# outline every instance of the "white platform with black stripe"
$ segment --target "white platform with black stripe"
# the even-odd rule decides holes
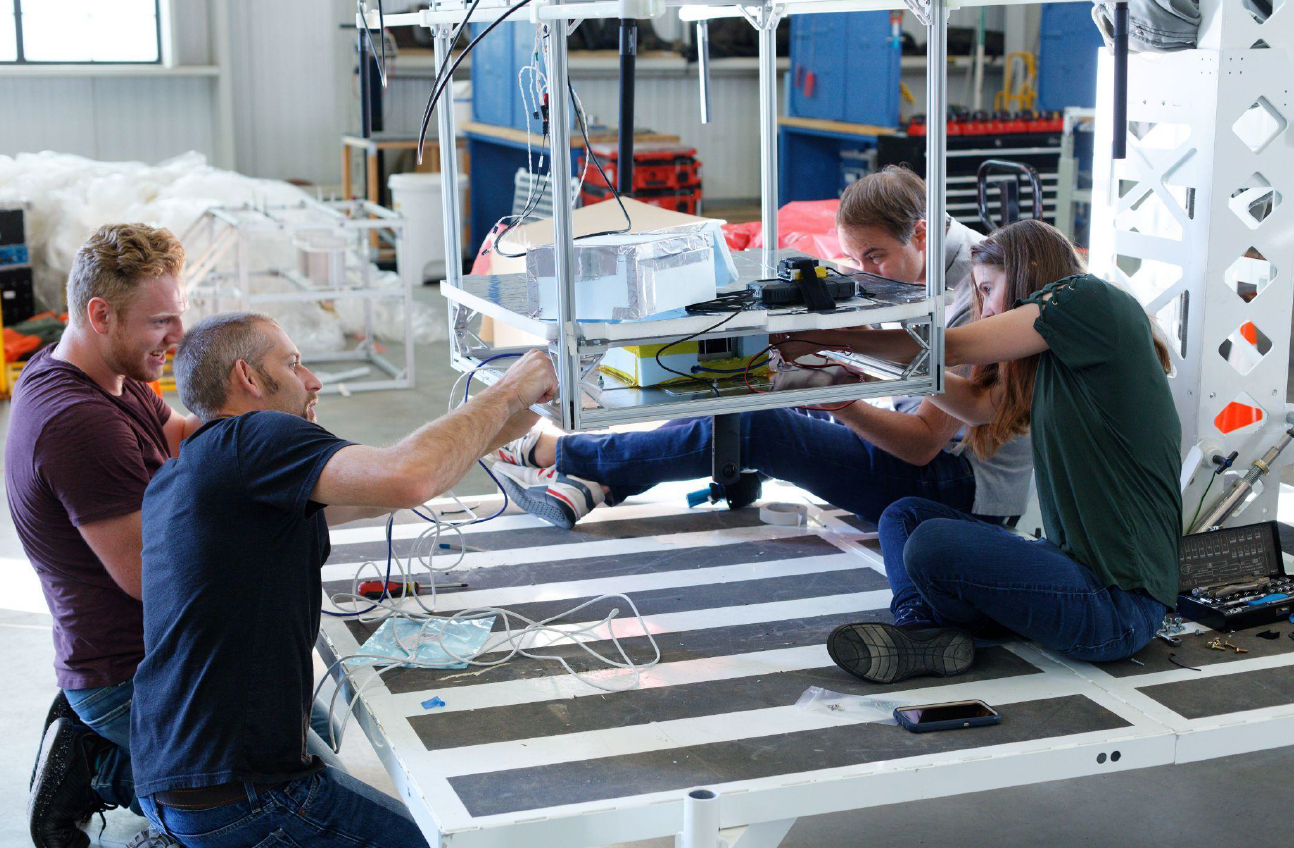
[[[686,510],[681,487],[662,487],[615,509],[598,509],[569,533],[522,515],[509,515],[470,530],[464,568],[440,579],[468,582],[467,590],[440,595],[439,611],[498,604],[538,619],[609,591],[635,599],[663,655],[636,690],[610,695],[579,682],[554,664],[522,659],[480,673],[402,669],[365,688],[355,714],[430,842],[454,848],[592,846],[678,834],[683,826],[684,797],[697,786],[717,792],[724,839],[741,848],[777,845],[797,817],[1106,772],[1187,762],[1294,743],[1294,627],[1283,625],[1275,642],[1249,631],[1228,637],[1248,654],[1209,650],[1204,636],[1189,634],[1176,650],[1157,640],[1131,660],[1097,666],[1074,662],[1022,641],[981,649],[969,673],[949,679],[917,678],[889,687],[868,684],[837,669],[826,655],[825,637],[840,622],[888,619],[889,592],[875,550],[846,513],[810,506],[811,527],[764,526],[755,510]],[[999,726],[929,735],[794,706],[805,689],[814,685],[844,693],[879,694],[916,703],[979,697],[999,709],[1004,719]],[[361,561],[386,557],[382,527],[335,529],[332,557],[324,569],[325,591],[340,591]],[[373,628],[325,617],[319,645],[326,661],[355,651]],[[617,630],[631,656],[646,660],[649,650],[636,622],[621,621]],[[396,523],[396,544],[401,552],[425,526],[413,519]],[[785,501],[798,491],[766,485],[765,495]],[[434,695],[447,705],[426,711],[420,704]],[[579,667],[580,650],[558,648]],[[584,621],[599,620],[608,610],[594,607]]]

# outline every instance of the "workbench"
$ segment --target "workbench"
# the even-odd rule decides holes
[[[579,682],[552,663],[520,659],[483,672],[395,670],[363,690],[355,715],[431,844],[464,848],[594,846],[677,834],[690,790],[702,787],[717,794],[722,835],[736,848],[766,848],[778,844],[798,817],[1082,776],[1187,762],[1294,744],[1294,641],[1258,639],[1251,631],[1227,637],[1249,653],[1208,650],[1205,635],[1185,634],[1178,649],[1155,639],[1132,660],[1096,665],[1072,661],[1021,640],[981,646],[972,669],[959,677],[911,679],[888,687],[863,682],[834,667],[826,653],[825,638],[840,623],[889,619],[890,596],[869,527],[786,486],[765,484],[765,498],[806,502],[811,522],[806,527],[762,525],[757,510],[685,509],[683,493],[696,484],[670,484],[615,508],[596,510],[571,532],[552,528],[527,515],[508,515],[466,531],[467,559],[441,580],[467,582],[467,590],[441,593],[439,611],[498,604],[539,619],[606,592],[625,593],[636,603],[662,654],[636,689],[610,695]],[[967,698],[984,699],[1004,716],[1000,726],[915,735],[897,726],[795,705],[811,687],[916,704]],[[383,528],[334,529],[332,556],[323,571],[326,592],[343,591],[361,561],[385,557]],[[326,617],[318,644],[326,662],[355,651],[373,628]],[[630,657],[645,662],[652,654],[639,626],[622,612],[614,627]],[[396,550],[405,554],[423,525],[406,512],[395,523]],[[579,648],[554,648],[581,669]],[[582,620],[598,621],[608,610],[592,606]],[[435,696],[446,706],[424,710],[421,704]],[[353,677],[362,686],[374,672],[365,669]]]

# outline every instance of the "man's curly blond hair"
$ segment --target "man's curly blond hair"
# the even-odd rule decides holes
[[[106,225],[97,230],[78,250],[67,283],[67,298],[70,323],[75,326],[85,321],[88,304],[94,298],[102,298],[116,311],[120,312],[131,302],[140,284],[164,276],[179,276],[185,260],[184,248],[179,239],[168,229],[153,227],[140,223]]]

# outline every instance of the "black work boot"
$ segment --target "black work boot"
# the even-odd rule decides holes
[[[67,718],[75,724],[80,724],[80,720],[68,701],[64,692],[60,689],[50,705],[42,730],[42,742],[51,724],[58,718]],[[36,772],[39,765],[44,744],[38,749],[36,761],[33,766],[32,774],[29,780],[29,791],[34,784]]]
[[[87,728],[75,726],[68,718],[57,718],[51,724],[44,737],[28,806],[30,834],[36,848],[86,848],[90,842],[89,837],[76,824],[109,807],[91,786],[92,770],[91,759],[100,739]]]
[[[970,667],[974,657],[974,641],[968,633],[954,628],[942,627],[911,629],[883,623],[844,624],[833,631],[826,642],[830,657],[841,668],[857,677],[872,682],[886,684],[921,675],[950,676],[962,673]]]

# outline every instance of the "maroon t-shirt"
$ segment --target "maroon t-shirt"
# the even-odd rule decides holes
[[[76,527],[139,511],[148,482],[170,455],[163,427],[173,411],[143,382],[126,379],[120,397],[111,396],[75,365],[54,358],[49,347],[31,358],[15,388],[5,449],[4,470],[10,511],[27,555],[38,574],[53,620],[56,678],[60,688],[77,689],[111,685],[130,679],[144,654],[141,604],[119,588]]]

